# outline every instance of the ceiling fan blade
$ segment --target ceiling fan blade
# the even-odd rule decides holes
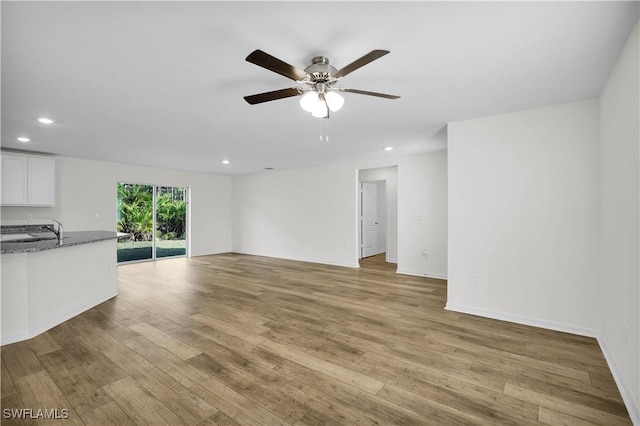
[[[300,88],[296,87],[288,88],[247,96],[243,97],[247,102],[252,105],[275,100],[301,95],[304,91]]]
[[[374,92],[360,90],[356,89],[345,88],[341,88],[339,89],[335,89],[343,92],[347,92],[365,95],[380,97],[388,99],[397,99],[401,96]]]
[[[346,66],[342,68],[332,75],[333,78],[338,79],[343,77],[352,72],[373,61],[391,52],[385,50],[374,50]]]
[[[245,58],[247,61],[264,68],[279,74],[296,81],[301,81],[308,75],[305,72],[291,65],[284,62],[279,59],[260,50],[255,50]]]

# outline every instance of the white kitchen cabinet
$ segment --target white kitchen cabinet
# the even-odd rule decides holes
[[[2,182],[1,205],[27,205],[27,181],[28,177],[27,170],[28,163],[27,158],[23,157],[11,156],[2,154]]]
[[[28,159],[28,167],[27,204],[32,205],[53,206],[55,203],[55,160],[48,158],[39,158],[35,157]]]
[[[53,206],[55,202],[55,160],[51,158],[16,154],[8,154],[2,153],[2,182],[1,205],[6,206]]]

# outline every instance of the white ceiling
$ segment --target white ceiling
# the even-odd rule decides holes
[[[583,99],[599,95],[638,16],[638,2],[267,2],[1,2],[2,63],[2,147],[93,159],[233,175],[263,171],[265,167],[285,169],[446,149],[446,122]],[[295,82],[245,61],[246,55],[258,48],[303,70],[317,54],[327,56],[338,69],[374,49],[388,49],[391,53],[344,77],[339,86],[402,95],[398,101],[345,93],[346,105],[329,119],[329,142],[319,142],[322,121],[301,110],[296,97],[250,106],[242,96],[294,86]],[[46,127],[35,120],[42,115],[55,119],[55,124]],[[30,137],[28,145],[16,141],[16,136]],[[388,145],[395,147],[391,154],[382,151]]]

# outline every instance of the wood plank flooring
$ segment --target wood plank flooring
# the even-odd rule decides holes
[[[600,349],[593,339],[445,311],[446,281],[400,275],[379,256],[362,260],[360,269],[346,268],[236,254],[224,254],[124,265],[117,268],[120,295],[28,341],[2,347],[2,424],[47,424],[45,419],[6,419],[6,409],[49,409],[68,410],[68,424],[306,425],[387,424],[413,425],[574,424],[627,425],[631,422]]]

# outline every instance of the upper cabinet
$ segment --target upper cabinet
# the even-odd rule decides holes
[[[1,168],[2,180],[1,205],[6,206],[55,206],[55,160],[51,158],[11,153],[1,153],[2,169]]]
[[[27,169],[28,165],[26,157],[21,157],[2,154],[1,159],[2,175],[1,200],[1,205],[27,205],[27,178],[28,180]]]

